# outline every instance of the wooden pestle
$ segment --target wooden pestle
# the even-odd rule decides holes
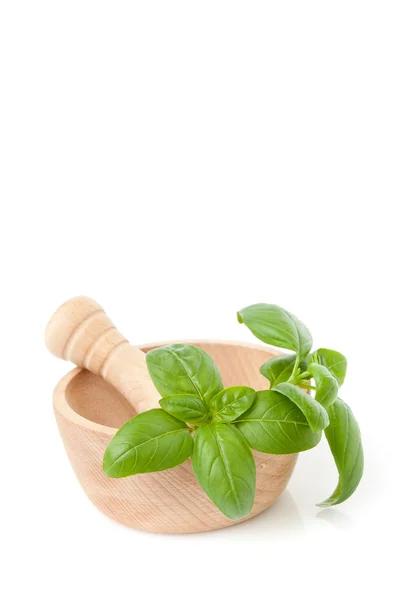
[[[47,348],[56,356],[72,362],[79,366],[101,376],[121,392],[138,413],[152,408],[159,407],[159,400],[160,396],[153,384],[148,373],[144,353],[139,348],[132,346],[116,328],[98,303],[88,297],[80,296],[72,299],[63,304],[54,314],[46,327],[45,340]]]

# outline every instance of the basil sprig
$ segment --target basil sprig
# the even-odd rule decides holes
[[[324,348],[311,352],[312,340],[307,328],[293,315],[274,305],[258,304],[248,307],[238,312],[238,320],[245,325],[260,339],[272,345],[292,350],[296,354],[274,357],[261,366],[260,371],[270,382],[270,388],[286,396],[300,408],[312,430],[323,428],[339,473],[339,482],[334,494],[320,506],[330,506],[341,503],[353,494],[361,479],[363,472],[363,452],[360,431],[353,414],[348,406],[337,397],[339,388],[344,382],[347,369],[347,360],[340,352]],[[305,400],[303,395],[299,395],[299,388],[315,393],[314,402]],[[276,315],[272,323],[268,322],[270,315]]]
[[[331,506],[346,500],[357,488],[363,472],[363,453],[359,428],[349,407],[337,395],[346,375],[347,361],[339,352],[323,348],[311,353],[312,339],[308,330],[297,317],[275,305],[256,304],[239,311],[238,318],[263,342],[294,351],[294,354],[277,356],[260,366],[260,372],[270,381],[270,389],[257,392],[248,386],[224,387],[217,365],[204,350],[190,344],[175,344],[152,350],[145,355],[150,376],[161,396],[160,408],[141,413],[123,425],[111,441],[104,455],[103,470],[109,477],[123,477],[173,468],[191,458],[194,474],[208,496],[225,516],[231,519],[241,519],[251,512],[254,501],[256,482],[256,469],[252,449],[271,454],[288,454],[306,451],[318,444],[324,431],[339,472],[339,482],[334,494],[319,506]]]
[[[254,502],[256,471],[253,455],[245,438],[231,422],[240,417],[253,403],[256,393],[252,388],[245,386],[224,387],[217,365],[207,353],[198,347],[187,344],[175,344],[151,350],[146,356],[149,373],[157,389],[163,397],[160,401],[160,407],[138,415],[123,425],[110,443],[105,454],[103,466],[105,473],[113,477],[122,477],[148,472],[171,468],[180,464],[191,455],[194,473],[203,489],[224,515],[232,519],[239,519],[250,513]]]

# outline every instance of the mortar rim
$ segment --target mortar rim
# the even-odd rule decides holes
[[[69,371],[60,379],[55,388],[53,394],[53,407],[66,419],[85,429],[98,432],[111,439],[119,429],[97,423],[86,418],[75,411],[70,405],[67,398],[67,389],[73,379],[86,369],[76,367]],[[283,353],[267,345],[263,345],[255,343],[232,340],[225,340],[202,338],[185,340],[168,340],[151,342],[138,345],[138,348],[146,352],[154,348],[176,343],[199,345],[199,343],[217,344],[223,346],[239,346],[245,348],[251,348],[263,351],[271,355],[271,357],[283,355]]]

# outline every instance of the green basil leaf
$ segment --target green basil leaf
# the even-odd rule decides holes
[[[322,365],[314,363],[312,363],[308,366],[308,370],[314,378],[316,385],[316,390],[315,399],[326,409],[334,403],[337,397],[339,386],[336,379],[327,368]]]
[[[329,424],[329,418],[327,412],[323,406],[303,390],[287,382],[276,385],[275,389],[291,400],[302,412],[306,418],[311,429],[315,432],[323,431]]]
[[[231,519],[239,519],[249,514],[253,506],[255,493],[256,469],[253,455],[244,437],[230,424],[215,423],[200,427],[195,433],[192,460],[193,470],[198,481],[208,496],[225,516]]]
[[[338,397],[336,401],[328,410],[330,424],[325,433],[327,439],[339,473],[339,481],[337,487],[331,496],[318,506],[327,507],[341,503],[350,497],[357,488],[362,477],[364,462],[360,430],[356,420],[349,406]]]
[[[184,462],[191,454],[193,444],[189,429],[183,422],[176,419],[161,409],[152,409],[136,416],[124,424],[115,435],[105,451],[103,462],[103,470],[110,477],[118,478],[143,473],[159,471],[172,468]]]
[[[186,423],[195,424],[199,424],[207,422],[210,420],[210,415],[208,410],[201,399],[197,396],[188,394],[179,394],[181,395],[168,396],[160,400],[160,407],[178,419]]]
[[[232,421],[238,417],[250,407],[255,397],[255,390],[249,387],[243,386],[233,386],[223,390],[212,399],[210,404],[210,408],[212,412],[212,417],[213,421],[224,423]]]
[[[303,413],[285,396],[275,391],[265,390],[256,393],[256,398],[251,408],[238,419],[235,423],[238,429],[244,436],[253,449],[270,454],[286,454],[295,453],[307,450],[317,445],[321,438],[321,433],[315,433],[311,430]]]
[[[339,352],[330,349],[320,348],[313,354],[312,361],[317,362],[322,365],[326,367],[336,379],[339,385],[339,386],[343,385],[345,379],[347,368],[347,360],[344,355]]]
[[[274,388],[279,383],[287,381],[290,377],[292,373],[296,359],[296,355],[282,355],[273,358],[265,362],[260,368],[260,373],[270,381],[270,389]],[[301,361],[299,367],[302,372],[306,370],[307,366],[307,361]]]
[[[212,358],[203,350],[195,346],[187,344],[174,344],[149,351],[146,355],[147,365],[151,379],[162,397],[180,394],[198,395],[207,406],[210,400],[224,388],[218,368]]]
[[[237,313],[239,322],[245,324],[252,332],[256,337],[265,343],[295,351],[302,359],[310,352],[312,345],[312,338],[310,333],[303,323],[290,313],[276,305],[270,304],[255,304],[243,309]]]

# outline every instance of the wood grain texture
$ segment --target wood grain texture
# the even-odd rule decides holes
[[[65,303],[54,313],[47,326],[45,336],[45,341],[48,348],[53,354],[101,376],[123,394],[127,400],[138,413],[158,406],[159,395],[152,382],[147,369],[144,352],[138,348],[129,344],[128,340],[119,332],[99,304],[90,298],[83,296],[73,298]]]
[[[59,383],[54,392],[54,409],[58,425],[69,459],[82,487],[94,505],[111,518],[127,526],[152,532],[175,533],[201,532],[229,526],[239,522],[230,520],[221,514],[205,494],[197,482],[191,468],[190,459],[182,465],[170,470],[120,479],[110,479],[102,472],[102,460],[105,449],[118,428],[127,420],[136,414],[131,403],[111,385],[98,376],[88,371],[77,368],[66,375]],[[266,389],[269,383],[258,371],[260,364],[277,353],[259,346],[232,342],[204,341],[189,341],[202,348],[212,356],[219,366],[225,386],[248,385],[258,389]],[[258,514],[270,506],[284,490],[295,466],[297,455],[268,455],[254,451],[257,473],[255,502],[251,514],[242,521]],[[144,352],[170,342],[142,346]]]

